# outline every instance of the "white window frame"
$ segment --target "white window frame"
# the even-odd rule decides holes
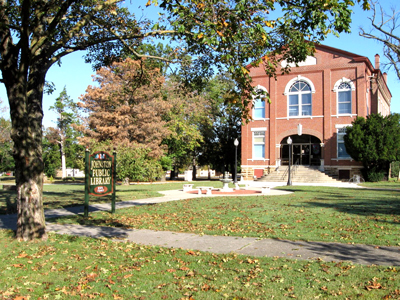
[[[345,134],[346,127],[348,127],[352,125],[350,124],[346,125],[337,125],[335,126],[337,131],[337,140],[336,155],[337,159],[342,159],[346,160],[347,159],[351,159],[351,156],[347,154],[348,156],[339,156],[339,144],[343,144],[344,148],[345,147],[343,138],[346,133]],[[347,153],[347,151],[345,152]]]
[[[252,159],[255,160],[260,160],[260,159],[264,160],[265,158],[265,144],[266,132],[266,128],[255,128],[253,129],[252,130]],[[263,145],[263,157],[260,157],[256,156],[255,145]],[[261,142],[259,141],[256,142],[255,139],[256,137],[260,138],[261,137],[263,138]]]
[[[265,120],[266,118],[266,97],[264,96],[257,100],[255,96],[253,96],[253,104],[252,115],[254,120]],[[256,115],[256,110],[258,109],[263,109],[263,117],[255,117]],[[262,90],[268,93],[267,89],[264,87],[260,85],[257,85],[255,88],[256,92],[258,90]],[[257,106],[258,103],[262,104],[262,106],[258,107]]]
[[[287,118],[295,118],[308,117],[312,117],[313,98],[312,94],[314,94],[316,90],[314,85],[311,80],[303,76],[299,75],[289,81],[286,86],[285,89],[284,95],[288,96],[287,97]],[[311,95],[311,114],[309,115],[302,115],[301,110],[302,112],[302,99],[301,95],[304,94],[308,94],[310,93]],[[289,102],[290,95],[299,95],[299,104],[298,102],[299,111],[298,115],[292,116],[288,115],[290,114],[289,107],[290,109],[290,100]],[[308,84],[311,90],[310,92],[294,92],[296,93],[290,92],[291,87],[298,81],[302,81],[307,84]]]
[[[349,79],[344,77],[340,79],[335,83],[333,90],[336,94],[336,107],[337,115],[350,115],[351,117],[352,113],[353,93],[354,90],[355,92],[355,86],[353,82]],[[350,112],[343,113],[339,113],[339,94],[341,91],[346,92],[350,91]],[[350,89],[339,89],[339,88],[342,83],[345,83],[349,85],[350,87]]]

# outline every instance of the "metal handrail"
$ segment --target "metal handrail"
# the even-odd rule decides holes
[[[295,163],[295,164],[292,165],[291,174],[293,176],[294,176],[296,172],[299,165],[299,159],[297,159]],[[288,174],[289,168],[287,168],[283,174],[281,178],[283,180],[285,179]]]
[[[294,176],[299,166],[299,159],[297,159],[291,172],[292,172],[293,177]]]
[[[281,180],[284,180],[288,173],[288,167],[283,174],[281,178]]]

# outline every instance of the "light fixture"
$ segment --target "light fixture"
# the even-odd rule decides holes
[[[237,138],[234,140],[235,152],[235,158],[234,175],[234,184],[237,184],[237,148],[239,144],[239,142]]]
[[[287,185],[290,186],[292,185],[291,178],[291,159],[292,145],[291,147],[292,143],[292,140],[290,136],[289,136],[287,140],[287,143],[289,147],[289,159],[288,176],[288,180]]]

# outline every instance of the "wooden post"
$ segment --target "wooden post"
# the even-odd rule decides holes
[[[112,177],[113,175],[113,189],[112,198],[111,213],[115,213],[115,209],[116,191],[116,166],[117,162],[116,159],[117,153],[115,149],[114,148],[113,154],[114,158],[113,171]]]
[[[85,192],[84,211],[84,217],[87,218],[89,214],[89,150],[90,149],[86,148],[85,155]]]

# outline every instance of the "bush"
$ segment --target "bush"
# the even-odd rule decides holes
[[[51,163],[47,165],[45,165],[44,170],[44,172],[47,177],[55,177],[56,175],[56,173],[57,165]]]
[[[142,147],[134,148],[120,147],[118,152],[117,161],[117,176],[119,179],[123,179],[127,177],[132,181],[154,181],[162,176],[163,171],[160,163],[155,159],[148,156],[150,150],[146,148],[140,148]]]
[[[385,177],[385,173],[381,171],[371,171],[367,173],[367,181],[372,182],[376,182],[383,181]]]
[[[142,145],[137,144],[133,146],[129,145],[130,146],[119,145],[117,149],[117,162],[116,171],[118,180],[123,180],[128,177],[132,181],[152,182],[163,175],[162,167],[158,159],[149,156],[150,149]],[[98,151],[105,151],[112,155],[114,147],[110,141],[100,143],[96,143],[90,151],[92,153]]]
[[[400,162],[398,161],[394,162],[392,162],[391,165],[391,177],[393,178],[397,178],[399,174],[400,164]]]

